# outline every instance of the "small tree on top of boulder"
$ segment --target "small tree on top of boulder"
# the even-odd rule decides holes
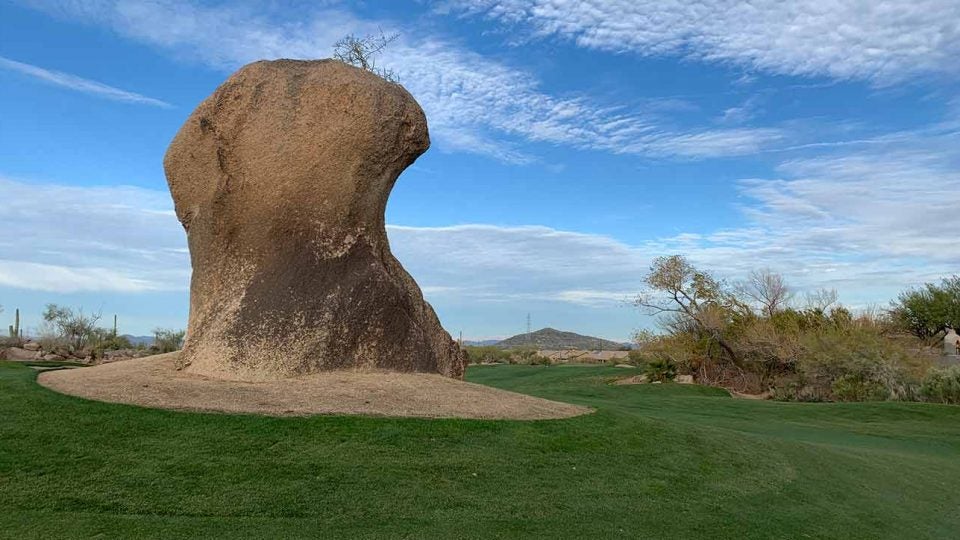
[[[376,66],[376,58],[387,46],[398,38],[399,34],[386,35],[381,31],[377,34],[360,37],[349,34],[334,44],[334,58],[340,61],[371,72],[392,83],[398,83],[398,77],[393,70]]]

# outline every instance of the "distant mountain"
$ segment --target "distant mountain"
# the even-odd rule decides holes
[[[123,337],[130,341],[130,343],[134,346],[142,345],[146,347],[153,345],[154,341],[154,336],[136,336],[125,334],[120,337]]]
[[[538,349],[558,350],[569,349],[592,350],[618,350],[628,345],[600,338],[582,335],[571,332],[565,332],[550,328],[545,328],[534,332],[517,335],[498,342],[494,346],[501,348],[513,348],[534,347]]]

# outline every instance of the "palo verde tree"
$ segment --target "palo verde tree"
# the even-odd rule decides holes
[[[740,365],[740,360],[734,348],[724,336],[724,332],[736,314],[748,311],[747,307],[726,290],[724,284],[707,273],[696,269],[684,256],[674,255],[655,259],[645,280],[647,290],[636,297],[634,304],[653,315],[665,317],[665,323],[674,331],[682,329],[691,330],[707,338],[721,348],[733,364]]]
[[[960,329],[960,276],[955,275],[942,280],[940,284],[928,283],[921,287],[902,292],[892,306],[891,315],[900,326],[922,340],[929,341],[941,336],[949,328]]]

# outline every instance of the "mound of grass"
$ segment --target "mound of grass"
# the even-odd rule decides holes
[[[719,390],[678,384],[610,386],[608,380],[625,374],[616,368],[575,366],[487,366],[470,368],[469,381],[597,408],[597,413],[572,419],[532,422],[398,419],[351,417],[276,418],[163,411],[79,400],[38,387],[33,369],[0,361],[0,536],[22,538],[101,537],[120,538],[297,538],[516,538],[952,538],[960,527],[960,407],[915,403],[809,404],[738,401]]]

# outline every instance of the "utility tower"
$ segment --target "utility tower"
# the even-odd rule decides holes
[[[526,332],[528,343],[529,344],[531,344],[533,340],[532,341],[531,330],[531,316],[529,312],[528,313],[526,319]]]

